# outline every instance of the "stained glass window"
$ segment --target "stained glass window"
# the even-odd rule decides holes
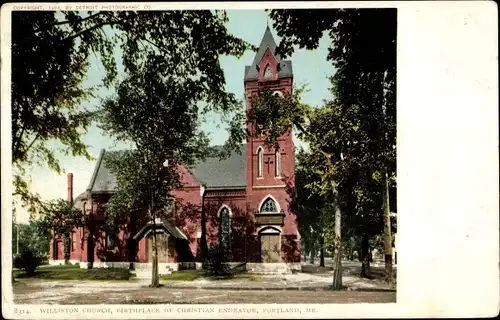
[[[220,215],[220,231],[221,240],[220,238],[221,245],[225,247],[226,249],[229,247],[230,235],[230,216],[228,208],[225,207],[221,210]]]
[[[269,65],[267,65],[264,73],[264,78],[272,78],[273,76],[273,74],[272,73]]]
[[[260,212],[265,213],[274,213],[278,212],[276,204],[274,200],[270,198],[267,198],[262,205],[261,208]]]

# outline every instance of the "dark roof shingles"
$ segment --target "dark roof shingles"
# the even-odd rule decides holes
[[[217,188],[240,187],[246,186],[246,144],[242,144],[240,148],[241,155],[234,150],[229,157],[221,160],[217,157],[211,157],[196,165],[190,170],[197,180],[208,188]]]
[[[208,188],[221,188],[242,187],[246,186],[246,144],[241,144],[240,154],[234,151],[227,159],[220,160],[216,155],[208,158],[204,161],[200,162],[190,169],[191,172],[197,180]],[[109,153],[120,151],[108,151],[102,150],[96,164],[95,169],[88,187],[91,192],[102,193],[113,193],[116,189],[117,183],[115,175],[106,166],[106,159]],[[221,147],[216,145],[215,150]]]
[[[277,45],[268,25],[266,29],[261,42],[258,50],[254,58],[253,62],[251,66],[245,66],[245,74],[244,79],[245,81],[258,79],[258,73],[257,66],[264,54],[268,47],[274,55],[276,50]],[[276,57],[280,64],[280,68],[278,74],[278,78],[291,77],[293,76],[292,63],[290,60],[281,60],[280,57]]]

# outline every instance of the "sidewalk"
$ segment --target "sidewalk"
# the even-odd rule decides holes
[[[291,274],[275,275],[257,275],[253,277],[245,278],[234,278],[219,280],[215,280],[204,278],[200,278],[190,281],[160,280],[161,287],[170,289],[213,290],[217,289],[224,290],[253,290],[258,291],[262,290],[275,291],[320,291],[329,290],[331,286],[333,278],[332,270],[328,268],[307,264],[303,264],[303,272]],[[62,288],[73,288],[90,292],[94,289],[99,288],[109,290],[117,290],[138,289],[148,287],[150,283],[150,273],[148,277],[125,281],[37,281],[33,280],[25,281],[21,281],[31,286]],[[367,279],[359,276],[359,263],[345,262],[343,265],[343,284],[347,291],[395,291],[395,287],[387,284],[379,277],[375,279]],[[374,271],[381,272],[374,267]]]
[[[264,275],[251,279],[238,279],[218,280],[198,279],[191,281],[181,281],[165,280],[161,281],[161,285],[167,288],[186,289],[210,289],[233,290],[281,290],[316,291],[329,290],[332,283],[332,276],[328,275],[315,275],[303,273],[283,275]],[[343,284],[347,290],[354,291],[393,291],[396,289],[379,280],[371,280],[362,278],[358,276],[343,275]],[[138,281],[143,285],[149,285],[149,279],[142,279]]]
[[[319,276],[299,273],[299,274],[277,276],[271,275],[261,276],[254,278],[256,280],[242,279],[212,280],[204,279],[189,281],[160,280],[160,283],[163,288],[174,289],[204,290],[233,290],[240,291],[244,290],[251,291],[329,291],[333,279],[329,276]],[[30,286],[49,288],[70,288],[82,292],[91,292],[95,289],[102,289],[119,291],[124,290],[138,289],[148,287],[150,283],[150,279],[136,279],[138,280],[120,281],[87,281],[83,282],[79,281],[46,281],[26,280],[20,282]],[[395,289],[380,281],[376,280],[363,279],[359,277],[349,276],[343,276],[343,283],[347,291],[365,291],[370,292],[391,291],[395,291]]]

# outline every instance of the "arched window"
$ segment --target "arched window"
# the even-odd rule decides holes
[[[273,91],[273,95],[278,97],[283,98],[284,96],[282,92],[278,90],[274,90],[276,91]]]
[[[76,250],[77,234],[75,231],[72,231],[71,234],[71,251],[75,251]]]
[[[224,207],[220,210],[219,214],[220,228],[220,241],[221,247],[222,245],[225,250],[229,250],[230,246],[231,231],[230,216],[230,212],[228,208]]]
[[[275,153],[275,176],[278,177],[280,176],[280,152],[278,148]]]
[[[257,165],[258,173],[258,177],[262,177],[263,169],[263,152],[262,148],[259,148],[257,152],[258,163]]]
[[[265,69],[264,74],[264,78],[272,78],[273,76],[272,72],[271,71],[270,65],[268,64]]]
[[[263,213],[274,213],[278,212],[278,209],[276,203],[273,199],[269,197],[263,203],[260,209],[260,212]]]

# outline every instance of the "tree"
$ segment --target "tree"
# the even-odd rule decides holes
[[[19,197],[24,205],[28,205],[32,212],[42,208],[40,197],[31,193],[25,177],[26,167],[33,164],[42,166],[46,165],[60,174],[61,168],[52,144],[56,140],[64,147],[64,153],[90,158],[85,145],[80,138],[82,129],[86,129],[90,123],[91,115],[89,111],[79,108],[80,103],[91,96],[91,91],[81,87],[87,67],[87,59],[89,52],[77,47],[73,41],[65,41],[66,32],[59,27],[54,12],[37,11],[29,12],[14,11],[12,16],[12,162],[15,170],[14,179],[14,196]]]
[[[40,234],[47,236],[47,240],[50,236],[53,240],[57,234],[64,237],[64,253],[66,262],[69,262],[69,243],[71,234],[75,228],[81,227],[85,224],[83,211],[74,207],[72,203],[63,199],[57,199],[42,203],[42,207],[37,217],[32,216],[32,219],[37,219],[34,225]]]
[[[282,40],[277,49],[277,54],[283,58],[293,53],[295,47],[310,49],[317,48],[321,37],[327,31],[332,41],[328,56],[337,71],[331,79],[333,86],[332,91],[334,99],[325,106],[312,112],[302,106],[297,95],[283,99],[269,95],[263,101],[259,101],[261,107],[255,118],[274,125],[266,127],[270,131],[269,140],[273,141],[282,131],[284,125],[295,125],[310,142],[313,151],[323,155],[322,173],[322,183],[317,185],[324,191],[328,188],[337,201],[339,181],[348,168],[353,166],[356,162],[378,174],[381,179],[380,187],[384,194],[385,247],[386,253],[386,275],[389,283],[392,279],[391,249],[387,240],[390,239],[388,181],[395,179],[395,86],[396,62],[396,19],[397,13],[395,9],[373,9],[285,10],[278,9],[269,11],[274,26]],[[341,289],[340,243],[341,239],[341,208],[339,200],[335,207],[335,234],[334,289]],[[268,121],[262,116],[266,114],[273,116]]]
[[[164,211],[171,191],[181,185],[178,170],[180,164],[189,166],[209,153],[208,139],[199,129],[199,113],[208,109],[200,109],[198,102],[202,100],[207,101],[215,108],[223,112],[237,107],[236,102],[231,95],[207,85],[203,81],[217,79],[217,75],[203,74],[197,79],[193,78],[193,71],[179,66],[181,56],[170,56],[168,60],[154,48],[151,47],[140,68],[130,70],[126,77],[118,86],[116,96],[104,102],[100,111],[100,127],[116,139],[133,143],[134,150],[110,159],[109,166],[117,176],[118,188],[116,194],[112,196],[108,210],[111,215],[118,215],[128,212],[140,213],[144,208],[148,208],[148,217],[155,221]],[[156,232],[153,232],[153,250],[154,248],[152,286],[156,288],[159,284],[156,238]],[[199,65],[198,72],[206,71]],[[168,160],[168,167],[163,166]]]
[[[189,87],[179,85],[172,79],[163,79],[155,74],[153,66],[148,64],[143,77],[131,76],[121,83],[116,99],[107,101],[103,107],[102,127],[120,139],[131,141],[135,144],[134,150],[117,154],[109,159],[109,167],[117,177],[118,189],[111,199],[108,211],[110,215],[116,217],[128,212],[140,214],[142,209],[148,208],[147,217],[155,222],[166,206],[169,193],[180,184],[177,165],[192,163],[194,157],[204,150],[203,146],[208,144],[205,137],[197,130],[196,105],[190,98]],[[154,224],[153,229],[153,274],[151,287],[159,287],[156,233]],[[168,160],[168,167],[162,165]]]
[[[95,116],[95,109],[84,109],[81,103],[94,95],[100,87],[112,88],[116,83],[118,71],[115,55],[117,48],[121,48],[124,71],[133,73],[141,68],[145,58],[154,48],[163,64],[170,64],[172,69],[190,76],[192,80],[191,85],[204,89],[193,93],[206,99],[206,111],[215,110],[230,111],[235,101],[234,96],[224,92],[224,75],[219,62],[219,55],[241,55],[250,45],[228,33],[224,25],[228,20],[225,12],[215,11],[176,10],[172,11],[90,11],[83,13],[71,11],[55,12],[50,11],[12,12],[12,136],[13,164],[16,169],[14,178],[15,196],[21,198],[22,203],[33,211],[41,210],[41,199],[29,190],[29,182],[26,176],[26,166],[34,164],[48,167],[58,173],[62,172],[58,158],[58,149],[69,155],[91,158],[82,139],[82,133],[88,128]],[[100,86],[88,88],[83,87],[92,53],[101,62],[106,73]]]
[[[40,257],[47,258],[49,251],[49,233],[45,232],[41,227],[42,220],[30,219],[27,224],[23,223],[16,223],[13,228],[12,243],[13,254],[15,254],[18,248],[19,253],[22,253],[23,251],[30,250]]]
[[[341,237],[341,209],[339,205],[338,180],[342,177],[343,159],[343,154],[350,138],[349,133],[343,128],[350,128],[344,123],[350,120],[339,115],[341,111],[335,104],[328,104],[321,108],[313,108],[301,102],[301,95],[305,88],[295,89],[292,94],[281,97],[267,90],[263,90],[259,95],[252,97],[252,107],[248,114],[248,121],[255,124],[256,130],[249,135],[258,135],[265,134],[265,144],[271,146],[277,143],[277,138],[293,127],[299,129],[299,137],[308,142],[311,152],[315,156],[310,159],[310,166],[320,179],[309,184],[311,191],[320,195],[329,195],[334,213],[335,220],[334,225],[335,230],[334,245],[334,265],[333,290],[342,290]]]
[[[372,173],[371,168],[365,166],[359,162],[350,162],[354,167],[349,168],[346,172],[341,186],[342,196],[341,205],[345,214],[343,218],[344,233],[351,239],[357,239],[358,247],[360,253],[359,257],[362,262],[361,275],[363,277],[371,278],[370,269],[371,248],[370,243],[373,238],[383,232],[382,196],[381,193],[380,183],[372,177]]]
[[[329,200],[326,196],[316,192],[310,185],[320,180],[320,178],[313,165],[314,159],[314,155],[301,149],[297,155],[298,162],[296,168],[295,174],[296,184],[295,186],[297,195],[296,199],[297,205],[296,209],[298,218],[300,234],[306,240],[305,245],[310,254],[310,263],[314,264],[314,257],[319,248],[320,256],[320,266],[325,267],[324,256],[325,247],[324,244],[325,233],[327,232],[326,225],[326,221],[328,218],[328,213],[330,209],[329,205]]]
[[[392,282],[392,249],[391,245],[389,184],[395,173],[395,120],[396,110],[395,106],[396,88],[396,47],[397,13],[396,9],[334,9],[330,10],[271,10],[270,14],[278,33],[283,38],[277,51],[287,56],[293,52],[293,45],[309,49],[317,48],[320,38],[327,31],[332,40],[328,56],[337,70],[332,80],[335,88],[335,103],[345,109],[356,107],[360,125],[355,142],[363,145],[369,158],[365,160],[380,172],[383,195],[386,272],[387,280]]]

